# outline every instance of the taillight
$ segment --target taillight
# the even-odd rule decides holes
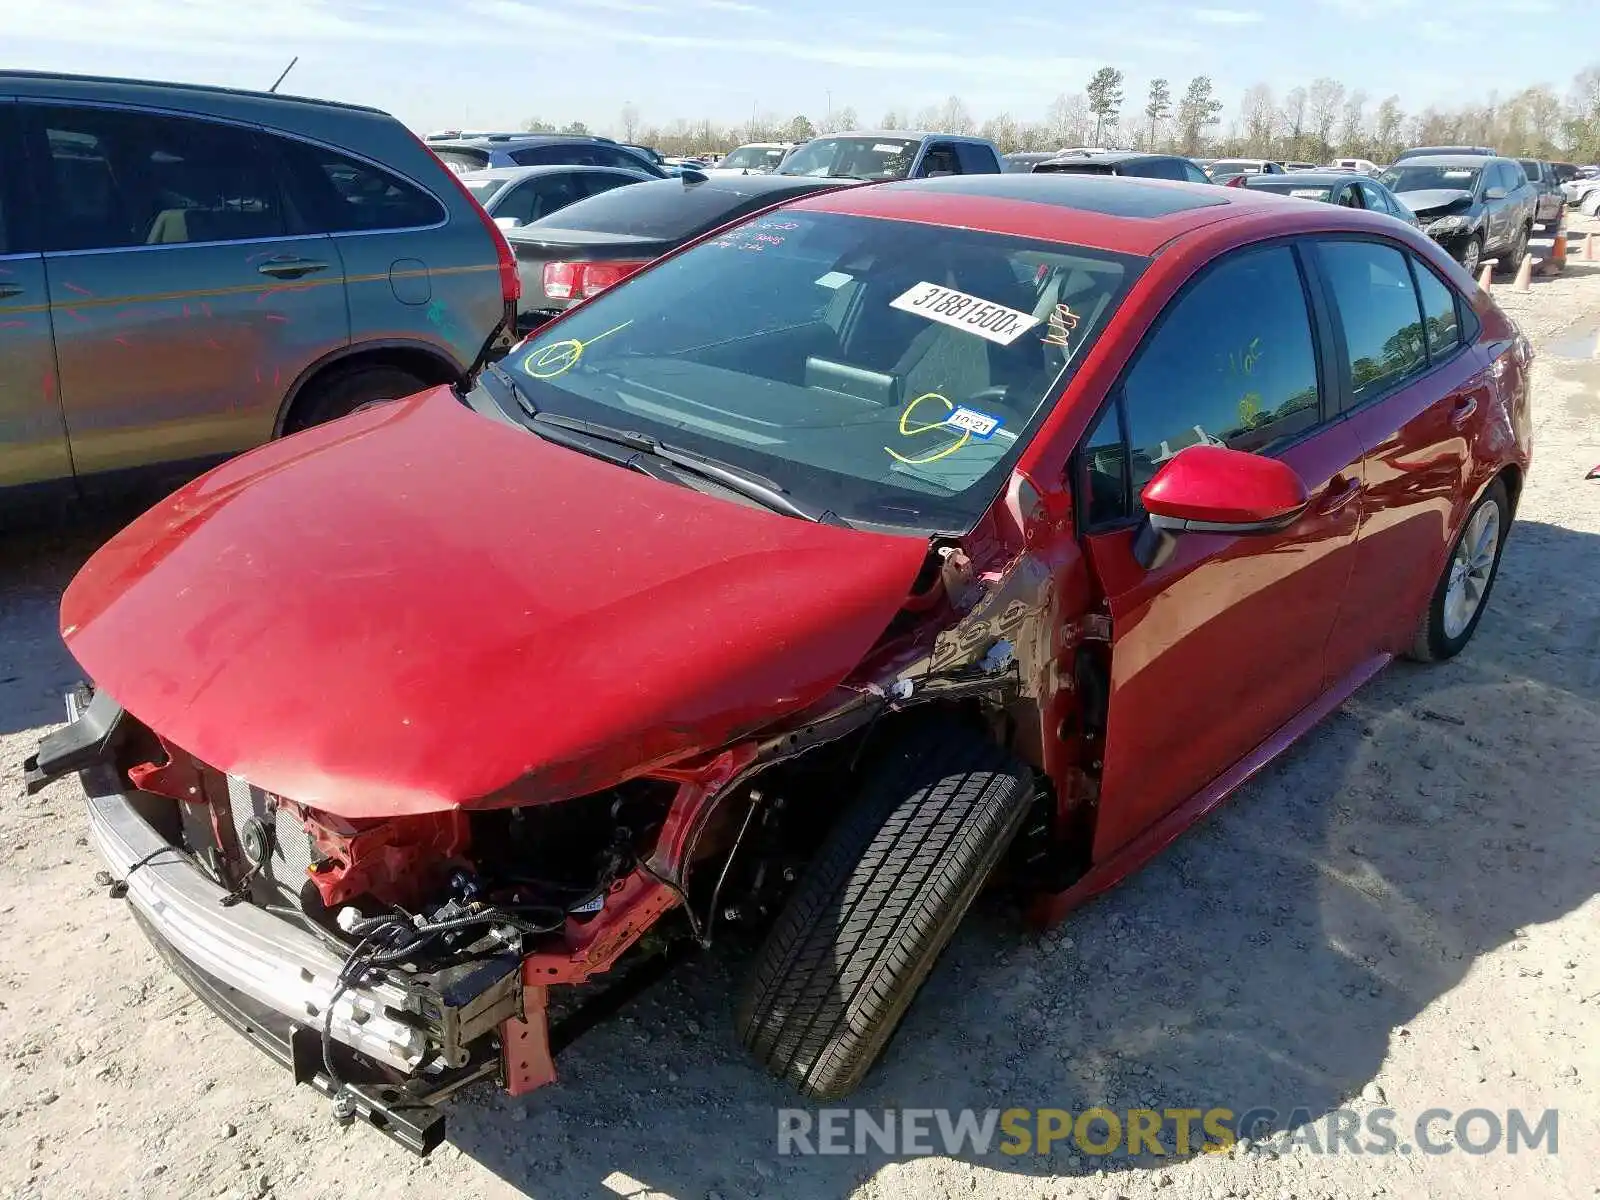
[[[1248,176],[1241,174],[1229,179],[1224,186],[1242,188],[1246,186],[1246,181]]]
[[[553,299],[586,299],[621,281],[645,265],[647,261],[632,261],[589,263],[558,262],[547,262],[543,269],[543,287],[547,296]]]
[[[521,282],[514,253],[505,235],[455,171],[447,171],[446,175],[459,193],[468,201],[470,207],[488,233],[495,248],[503,302],[509,306],[521,298]],[[413,139],[432,155],[432,149],[412,132]]]

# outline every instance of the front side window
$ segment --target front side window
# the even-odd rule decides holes
[[[1330,286],[1343,328],[1354,399],[1357,403],[1388,390],[1426,366],[1426,351],[1418,299],[1404,253],[1395,247],[1365,241],[1333,240],[1320,243],[1318,253],[1324,276]]]
[[[62,251],[271,238],[285,235],[286,225],[277,178],[257,136],[247,129],[211,122],[132,111],[48,106],[29,109],[44,140],[47,249]]]
[[[1394,209],[1384,192],[1374,185],[1364,182],[1359,182],[1355,185],[1359,188],[1366,208],[1372,211],[1394,215]]]
[[[778,170],[779,174],[874,180],[907,178],[919,144],[916,140],[891,137],[823,137],[812,140],[794,151]],[[953,155],[946,146],[950,173],[958,171]]]
[[[447,216],[441,203],[419,187],[379,167],[314,144],[279,137],[274,141],[291,171],[302,216],[309,232],[334,233],[416,228],[438,224]]]
[[[1310,317],[1298,264],[1291,248],[1279,246],[1242,252],[1221,262],[1178,296],[1162,314],[1122,383],[1134,499],[1164,463],[1188,446],[1203,442],[1253,451],[1316,424],[1321,415],[1320,394]]]
[[[504,361],[537,409],[633,430],[765,476],[800,500],[856,523],[929,531],[966,530],[981,517],[1071,369],[1099,335],[1144,262],[1132,256],[957,228],[782,209],[756,218],[663,262],[587,302]]]

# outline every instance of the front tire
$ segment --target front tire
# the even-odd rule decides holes
[[[832,1100],[852,1092],[875,1061],[960,921],[1023,822],[1033,797],[1033,776],[1028,766],[966,726],[942,720],[908,733],[868,775],[860,792],[819,851],[766,940],[740,1000],[736,1021],[742,1043],[770,1070],[814,1100]]]
[[[1471,639],[1485,610],[1495,580],[1510,520],[1509,498],[1504,482],[1497,479],[1478,501],[1464,521],[1415,636],[1409,657],[1424,662],[1441,661],[1457,655]]]
[[[343,417],[374,405],[409,396],[425,389],[428,385],[408,371],[394,367],[375,365],[357,367],[338,372],[311,384],[307,392],[298,399],[285,429],[285,433],[292,433]]]
[[[1483,241],[1480,235],[1473,235],[1462,249],[1460,260],[1461,264],[1469,274],[1476,276],[1482,257]]]

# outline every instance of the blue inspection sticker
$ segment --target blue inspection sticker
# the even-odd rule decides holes
[[[960,430],[979,440],[989,440],[1001,426],[1001,420],[997,417],[964,406],[955,408],[942,424]]]

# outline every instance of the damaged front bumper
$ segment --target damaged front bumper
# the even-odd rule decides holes
[[[112,893],[126,898],[138,923],[169,964],[217,1014],[292,1072],[295,1078],[334,1098],[337,1117],[364,1119],[411,1150],[425,1155],[444,1139],[444,1116],[434,1106],[469,1083],[504,1073],[485,1036],[511,1023],[518,1031],[520,1062],[511,1065],[523,1077],[550,1063],[542,988],[523,989],[520,960],[509,958],[498,970],[492,961],[456,977],[426,976],[407,986],[382,978],[340,985],[345,959],[334,943],[283,917],[235,899],[162,835],[141,811],[139,794],[126,791],[110,758],[121,713],[107,698],[90,708],[85,693],[67,696],[69,723],[26,764],[30,792],[76,770],[86,795],[90,839],[110,874]],[[336,1079],[325,1065],[323,1031],[327,1033]]]

